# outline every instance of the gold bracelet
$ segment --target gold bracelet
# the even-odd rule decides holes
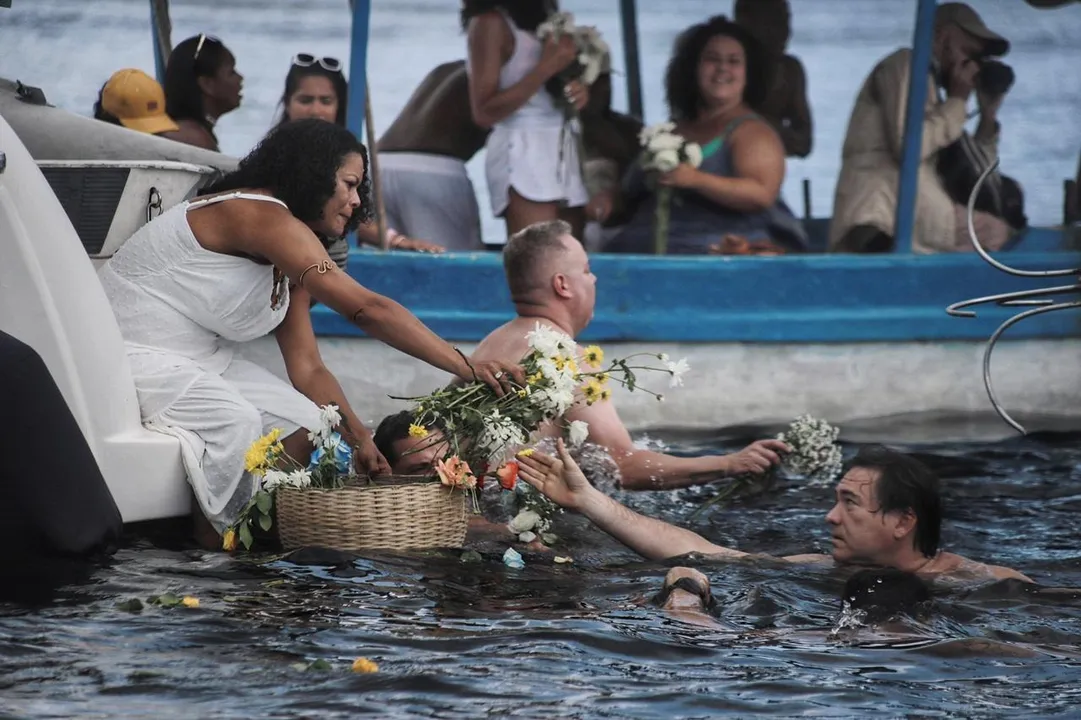
[[[305,275],[310,271],[314,269],[321,275],[338,266],[331,260],[324,260],[309,266],[300,274],[297,283],[302,288]]]

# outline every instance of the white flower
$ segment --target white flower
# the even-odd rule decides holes
[[[649,141],[655,136],[661,134],[669,134],[673,132],[676,127],[675,123],[668,121],[667,121],[650,126],[644,127],[639,131],[639,138],[640,144],[644,147],[648,147]]]
[[[298,488],[310,487],[312,482],[311,473],[305,469],[301,469],[289,473],[287,478],[283,484]]]
[[[684,146],[685,142],[683,138],[678,135],[667,133],[663,133],[651,137],[646,147],[647,150],[655,155],[661,151],[670,150],[678,151]]]
[[[656,153],[652,158],[651,167],[663,173],[669,172],[677,168],[680,163],[679,154],[677,150],[663,150]]]
[[[530,348],[538,352],[546,358],[554,358],[574,348],[575,344],[571,338],[564,333],[537,322],[534,329],[525,336]]]
[[[269,492],[285,485],[289,485],[289,474],[280,470],[272,469],[267,471],[262,479],[262,489]]]
[[[571,445],[576,447],[585,442],[589,435],[589,425],[586,421],[575,420],[570,423],[568,433],[569,441]]]
[[[683,385],[683,380],[682,376],[690,369],[688,364],[685,358],[682,358],[676,362],[666,362],[665,364],[671,376],[669,387],[673,388],[678,387]]]
[[[689,142],[683,147],[683,152],[687,163],[696,168],[700,166],[703,156],[701,147],[697,143]]]
[[[509,529],[516,534],[523,533],[534,529],[539,523],[541,519],[540,515],[535,511],[526,509],[521,511],[512,519],[508,525]]]
[[[324,406],[320,410],[320,418],[324,432],[332,430],[340,424],[342,419],[337,405],[332,403]]]

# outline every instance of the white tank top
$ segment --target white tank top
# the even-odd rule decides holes
[[[195,237],[186,218],[189,210],[233,199],[243,199],[286,204],[270,196],[235,192],[178,204],[139,229],[100,269],[98,274],[129,349],[174,353],[209,366],[227,365],[232,353],[226,342],[245,342],[271,333],[284,318],[289,305],[288,280],[271,265],[258,263],[248,258],[215,252],[204,248]]]
[[[500,69],[499,90],[504,90],[516,84],[538,65],[542,52],[543,44],[534,34],[518,28],[503,9],[498,10],[511,32],[514,42],[514,49],[511,56]],[[555,104],[551,95],[543,86],[522,106],[513,113],[499,122],[495,126],[512,127],[562,127],[564,120],[563,113]]]

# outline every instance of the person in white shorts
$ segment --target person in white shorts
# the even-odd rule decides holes
[[[469,94],[473,118],[478,125],[493,129],[487,141],[486,173],[493,214],[506,220],[507,237],[536,222],[562,219],[570,223],[577,238],[581,236],[589,196],[583,181],[575,134],[581,133],[576,120],[568,120],[545,86],[578,57],[574,41],[567,36],[542,42],[535,35],[536,28],[558,5],[551,0],[463,0],[461,18],[468,35]],[[566,100],[580,111],[589,100],[588,88],[578,81],[567,82],[561,89]]]

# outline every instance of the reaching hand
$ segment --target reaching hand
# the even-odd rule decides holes
[[[581,509],[589,493],[594,491],[578,465],[570,455],[562,439],[557,439],[558,459],[536,450],[529,456],[518,455],[519,476],[544,495],[561,506],[573,510]]]
[[[443,246],[423,240],[411,238],[403,235],[398,238],[397,243],[393,245],[393,249],[423,253],[440,254],[444,253],[446,249]]]
[[[469,375],[460,376],[467,381],[480,381],[490,386],[496,393],[500,397],[513,390],[512,380],[520,386],[526,385],[524,369],[520,365],[497,360],[489,361],[469,361],[470,367]]]
[[[371,434],[364,434],[354,446],[353,453],[354,466],[358,474],[364,474],[370,476],[390,475],[391,471],[389,463],[376,447]]]
[[[588,104],[589,98],[589,91],[588,87],[578,80],[572,80],[564,85],[564,95],[567,100],[576,110],[580,111]]]
[[[762,474],[781,462],[781,453],[789,453],[792,449],[782,441],[773,439],[757,440],[742,450],[727,456],[728,460],[727,475],[734,476],[745,473]]]

